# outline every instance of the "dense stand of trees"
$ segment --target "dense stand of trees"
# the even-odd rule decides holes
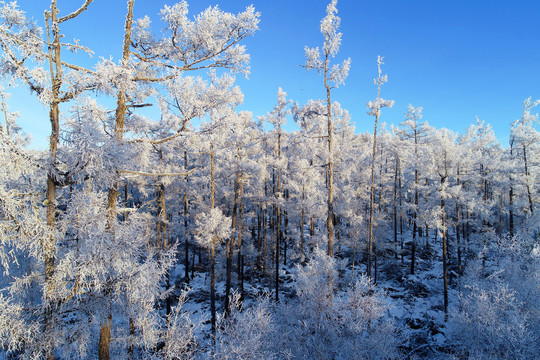
[[[380,110],[394,103],[380,98],[381,85],[387,81],[378,58],[377,98],[367,104],[375,126],[373,135],[355,133],[349,113],[331,98],[331,89],[343,83],[351,60],[332,68],[329,61],[337,54],[341,38],[336,0],[330,2],[320,28],[325,40],[322,50],[306,48],[306,69],[317,69],[324,77],[326,99],[293,105],[280,87],[274,110],[256,120],[251,113],[234,111],[243,98],[231,73],[247,71],[248,58],[240,41],[256,32],[260,15],[251,7],[235,16],[212,7],[190,21],[185,1],[161,10],[166,30],[157,37],[146,20],[133,20],[134,0],[128,0],[123,47],[119,62],[102,60],[92,69],[63,61],[62,52],[67,47],[89,50],[78,44],[62,44],[61,24],[78,18],[93,1],[86,0],[76,12],[60,16],[55,0],[47,11],[45,31],[26,18],[16,3],[0,3],[0,42],[3,76],[28,87],[50,110],[51,134],[48,152],[25,150],[26,141],[8,105],[7,92],[1,94],[4,121],[0,127],[0,256],[2,275],[0,282],[0,346],[6,355],[24,358],[80,358],[149,357],[172,359],[202,357],[247,359],[296,358],[398,358],[403,343],[393,321],[385,313],[384,293],[376,286],[394,275],[383,268],[393,266],[418,275],[420,255],[441,263],[441,308],[446,321],[453,321],[457,329],[453,351],[472,356],[507,356],[538,351],[538,287],[538,212],[540,197],[540,135],[534,110],[540,101],[525,100],[522,118],[512,123],[509,147],[497,143],[491,127],[478,119],[464,135],[432,127],[422,119],[422,108],[410,106],[401,125],[388,129],[379,125]],[[190,298],[182,289],[208,271],[207,287],[211,342],[200,339],[206,330],[181,308]],[[506,323],[522,335],[512,335],[507,348],[485,316],[510,316]],[[254,281],[274,296],[275,305],[266,298],[244,308],[245,298],[253,298]],[[448,287],[459,278],[477,288],[452,298]],[[160,113],[155,120],[138,114],[139,108],[154,106]],[[96,93],[116,99],[113,109],[101,104]],[[300,130],[287,133],[282,128],[287,119],[295,121]],[[489,297],[497,299],[492,314],[481,305]],[[282,285],[296,264],[295,286]],[[502,275],[496,266],[513,263],[517,265]],[[449,319],[449,306],[454,303],[462,309]],[[470,333],[482,335],[471,347]],[[514,280],[513,289],[504,286]]]

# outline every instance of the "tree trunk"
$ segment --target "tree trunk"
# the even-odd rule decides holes
[[[167,249],[168,245],[167,233],[166,224],[166,217],[165,192],[165,188],[163,184],[159,184],[157,187],[157,237],[156,246],[160,249]]]
[[[393,217],[394,242],[394,247],[395,259],[398,259],[397,242],[398,244],[397,237],[398,230],[397,225],[398,227],[397,220],[397,197],[398,175],[398,159],[396,155],[395,173],[394,176],[394,194],[393,198],[394,202]]]
[[[276,235],[275,258],[275,301],[279,303],[279,271],[280,263],[279,265],[280,243],[280,207],[281,206],[277,205],[276,212],[276,218],[275,222],[276,226]]]
[[[460,220],[461,222],[460,213],[459,199],[456,199],[456,222],[455,227],[456,237],[457,247],[458,269],[458,273],[461,277],[462,273],[461,245],[460,228]],[[458,166],[457,173],[457,185],[461,187],[460,178],[460,170]]]
[[[445,199],[444,192],[444,188],[443,188],[447,178],[447,166],[446,151],[444,154],[444,175],[441,176],[441,213],[442,235],[443,264],[443,284],[444,288],[443,292],[444,300],[444,307],[445,321],[449,320],[448,319],[448,285],[447,262],[447,241],[446,218]]]
[[[334,163],[333,158],[333,132],[332,115],[331,92],[331,88],[328,82],[328,63],[329,61],[328,56],[326,54],[324,68],[324,83],[326,90],[327,100],[328,144],[328,203],[327,201],[328,209],[327,219],[328,237],[328,249],[327,253],[330,258],[334,256],[333,246],[334,240],[334,228],[333,217],[334,219],[333,202]]]
[[[262,271],[263,275],[266,275],[266,264],[267,248],[267,244],[268,222],[268,213],[267,204],[265,203],[263,211],[263,228],[264,234],[263,238],[262,251]]]
[[[262,266],[261,267],[262,261],[262,229],[262,208],[261,204],[258,205],[257,218],[257,233],[256,237],[257,241],[256,240],[257,246],[257,255],[256,266],[257,270],[260,270]]]
[[[49,360],[54,358],[54,346],[56,310],[53,298],[56,290],[54,282],[55,266],[55,255],[56,243],[55,239],[56,211],[56,193],[57,189],[55,180],[53,176],[54,169],[56,165],[58,141],[60,129],[59,120],[59,93],[63,78],[63,73],[61,61],[61,50],[60,35],[58,27],[57,16],[58,12],[56,0],[52,0],[50,17],[46,15],[47,31],[47,39],[50,44],[50,35],[49,18],[52,23],[52,28],[53,42],[48,51],[48,57],[50,73],[52,84],[52,98],[49,113],[49,118],[51,125],[51,134],[49,144],[49,156],[51,160],[51,164],[47,174],[47,189],[46,193],[47,215],[46,221],[48,232],[43,242],[43,249],[45,268],[45,300],[47,304],[44,316],[44,330],[47,337],[47,343],[46,356]]]
[[[240,180],[240,173],[238,170],[236,173],[234,188],[234,198],[232,214],[232,222],[231,227],[233,232],[227,242],[226,247],[226,276],[225,299],[225,312],[227,316],[230,311],[230,299],[231,285],[232,267],[233,249],[234,241],[233,243],[234,234],[237,224],[237,217],[239,200]]]
[[[243,267],[242,240],[242,236],[243,226],[242,219],[244,207],[243,196],[243,188],[244,184],[243,179],[243,173],[240,182],[240,202],[238,218],[238,226],[237,224],[238,230],[237,238],[238,256],[237,262],[238,270],[237,268],[238,274],[238,279],[240,283],[240,290],[241,302],[244,298],[244,281]]]
[[[304,204],[302,203],[301,215],[300,230],[301,241],[300,245],[301,249],[301,262],[303,263],[305,262],[305,258],[304,241],[305,243],[304,234],[304,229],[305,215]],[[303,187],[302,192],[302,196],[303,200],[305,198],[304,189],[304,184]]]
[[[190,280],[189,275],[189,247],[188,214],[188,182],[189,180],[186,174],[185,181],[185,188],[183,202],[184,200],[184,245],[185,255],[184,262],[185,272],[184,274],[186,283],[189,283]],[[184,151],[184,169],[187,174],[188,162],[187,151]]]
[[[514,236],[514,220],[513,201],[513,196],[514,198],[513,191],[513,187],[511,184],[509,192],[509,225],[510,237],[513,238]]]
[[[215,282],[215,249],[217,241],[216,235],[212,237],[211,250],[210,268],[211,278],[210,291],[211,313],[211,328],[213,337],[215,338],[216,332],[216,305]],[[211,182],[210,186],[211,190],[211,209],[215,209],[215,183],[214,178],[215,174],[214,167],[214,147],[211,143],[210,157],[211,169]]]
[[[126,100],[126,91],[120,90],[117,96],[117,105],[115,115],[115,135],[118,142],[122,141],[124,133],[125,116],[127,111]],[[108,193],[108,203],[107,207],[108,219],[107,229],[114,234],[114,223],[117,219],[118,176],[118,173],[114,182]],[[130,54],[130,46],[133,17],[133,12],[134,0],[128,0],[128,9],[126,17],[124,39],[122,53],[122,64],[127,65]],[[100,328],[99,351],[99,360],[108,360],[111,337],[111,328],[112,314],[109,313],[107,322]]]
[[[109,315],[107,321],[101,325],[100,330],[100,334],[98,348],[98,355],[100,360],[110,360],[110,353],[111,331],[111,327],[112,315]]]
[[[523,155],[524,161],[525,179],[528,198],[529,206],[530,213],[533,214],[534,212],[534,208],[533,203],[530,186],[529,174],[528,167],[527,154],[525,145],[523,145]]]

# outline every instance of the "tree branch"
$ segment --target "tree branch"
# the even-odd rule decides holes
[[[58,23],[61,23],[68,20],[72,19],[76,17],[88,8],[89,4],[94,0],[85,0],[85,2],[79,9],[72,13],[60,18],[60,19],[57,20]]]
[[[121,173],[136,175],[145,176],[187,176],[191,174],[196,170],[194,169],[184,173],[150,173],[137,171],[123,170],[118,171]]]

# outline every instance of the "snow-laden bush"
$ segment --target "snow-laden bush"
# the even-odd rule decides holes
[[[460,354],[469,358],[482,359],[504,358],[509,359],[533,359],[540,353],[540,246],[538,242],[540,218],[536,216],[531,218],[514,238],[499,243],[493,242],[489,253],[497,253],[493,261],[487,261],[483,267],[481,259],[469,265],[460,296],[459,308],[453,315],[450,322],[451,334]]]
[[[272,347],[274,332],[274,326],[272,313],[272,309],[269,297],[262,297],[257,299],[256,303],[246,308],[242,309],[240,294],[233,292],[231,310],[228,316],[223,316],[218,319],[218,332],[216,336],[217,350],[214,354],[214,359],[255,360],[263,359],[268,360],[276,359],[276,355]]]
[[[198,349],[195,334],[201,324],[193,322],[188,312],[184,311],[183,308],[187,300],[188,290],[184,290],[179,296],[177,306],[172,308],[171,312],[167,317],[167,327],[163,336],[164,346],[160,353],[160,358],[167,360],[188,359],[193,359]]]
[[[392,359],[398,357],[398,353],[399,337],[392,320],[385,317],[388,309],[388,305],[385,300],[384,293],[375,287],[371,282],[369,278],[363,275],[346,291],[341,304],[341,311],[345,334],[344,338],[346,343],[345,346],[349,354],[354,354],[352,358],[365,359]]]
[[[398,337],[391,320],[385,317],[387,309],[383,294],[364,276],[341,294],[335,292],[333,285],[337,280],[335,260],[329,257],[321,249],[316,249],[312,258],[305,267],[298,266],[296,289],[298,298],[281,308],[282,326],[279,331],[282,335],[282,348],[286,347],[293,358],[304,359],[390,359],[398,357]]]

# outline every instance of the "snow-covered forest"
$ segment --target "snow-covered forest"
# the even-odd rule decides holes
[[[244,99],[234,77],[248,75],[250,58],[243,40],[256,34],[261,16],[252,6],[237,14],[214,7],[192,15],[185,0],[162,9],[160,25],[133,16],[135,0],[127,0],[123,45],[120,60],[100,53],[93,67],[71,62],[70,53],[92,51],[63,32],[64,27],[79,20],[93,1],[87,0],[73,13],[62,13],[51,0],[42,26],[25,14],[24,3],[0,1],[1,94],[0,162],[0,359],[535,359],[540,352],[540,136],[537,111],[540,100],[524,99],[521,118],[508,120],[510,144],[499,144],[490,125],[478,119],[464,134],[430,126],[422,117],[422,107],[410,105],[399,126],[383,126],[384,111],[400,99],[384,99],[384,84],[392,79],[385,74],[383,56],[373,63],[373,98],[364,100],[374,132],[357,134],[349,114],[332,92],[346,80],[352,62],[336,60],[341,42],[337,0],[330,1],[320,25],[320,45],[306,48],[304,70],[319,78],[324,92],[311,94],[316,100],[301,104],[287,97],[286,89],[276,89],[275,107],[263,117],[235,109]],[[48,151],[33,150],[17,121],[18,112],[10,107],[9,94],[13,86],[24,87],[49,110],[50,138]],[[285,132],[285,121],[294,121],[300,130]]]

